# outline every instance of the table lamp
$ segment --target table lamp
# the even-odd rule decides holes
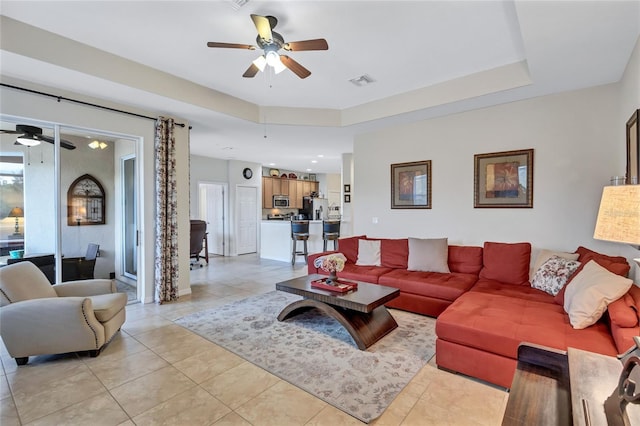
[[[640,241],[640,185],[621,185],[604,187],[594,234],[594,239],[630,244],[639,249]],[[624,365],[618,385],[609,398],[605,401],[604,405],[608,426],[629,426],[630,424],[626,411],[628,403],[640,404],[640,387],[635,386],[637,374],[632,374],[634,370],[640,369],[640,337],[634,336],[635,345],[626,353],[619,357]],[[640,266],[640,257],[633,260]]]
[[[19,233],[19,218],[23,218],[24,217],[24,213],[22,208],[18,207],[15,207],[9,212],[8,217],[13,217],[15,218],[15,222],[14,235],[18,235]]]

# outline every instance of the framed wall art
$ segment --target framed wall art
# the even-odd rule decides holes
[[[640,129],[639,125],[640,117],[640,109],[637,109],[626,123],[627,162],[626,175],[626,184],[640,184]]]
[[[431,185],[431,160],[426,161],[391,164],[391,209],[430,209],[432,206]]]
[[[346,203],[350,203],[351,201],[351,195],[349,194],[344,194],[344,202]]]
[[[533,149],[526,150],[510,151],[482,154],[475,154],[474,159],[474,208],[533,208]]]
[[[350,193],[351,191],[351,185],[349,184],[344,184],[344,192],[346,193]]]
[[[71,226],[92,225],[96,225],[105,224],[105,193],[104,189],[98,180],[89,174],[85,174],[76,179],[70,186],[67,193],[67,224]]]

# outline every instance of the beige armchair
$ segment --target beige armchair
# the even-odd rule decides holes
[[[116,293],[115,283],[110,280],[100,279],[67,282],[55,285],[51,285],[44,274],[31,262],[22,262],[0,268],[0,334],[9,353],[16,361],[18,365],[25,365],[28,361],[29,356],[86,351],[93,357],[98,356],[105,344],[109,342],[125,321],[126,293]]]

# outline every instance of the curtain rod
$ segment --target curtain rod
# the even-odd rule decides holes
[[[57,99],[58,103],[63,100],[83,105],[125,114],[155,121],[158,119],[156,118],[147,116],[122,110],[117,109],[96,104],[78,100],[34,90],[12,85],[4,83],[0,83],[0,86],[2,86],[35,94],[48,97]],[[181,127],[185,127],[185,123],[180,123],[174,122],[174,124]],[[188,128],[191,129],[191,126]]]

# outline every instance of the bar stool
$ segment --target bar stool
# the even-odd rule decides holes
[[[309,236],[309,221],[305,220],[292,220],[291,223],[292,254],[292,266],[296,265],[295,264],[296,256],[304,256],[305,263],[307,263],[308,252],[307,243]],[[303,241],[303,251],[299,251],[297,247],[297,241]]]
[[[338,250],[338,240],[340,236],[340,220],[328,220],[323,222],[323,251],[327,251],[327,241],[333,241],[333,250],[336,251]]]

